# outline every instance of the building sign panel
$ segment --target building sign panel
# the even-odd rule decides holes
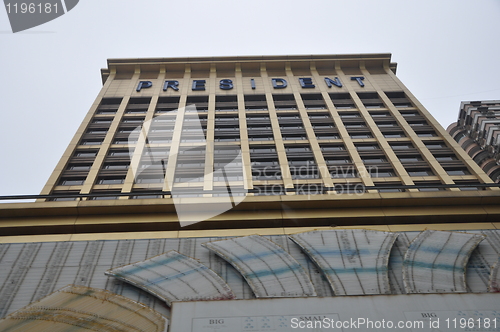
[[[429,294],[362,296],[343,296],[319,298],[259,299],[245,300],[185,302],[174,302],[172,310],[171,332],[223,332],[246,331],[258,332],[305,331],[410,331],[414,332],[459,331],[500,331],[500,294],[485,293],[481,294]]]

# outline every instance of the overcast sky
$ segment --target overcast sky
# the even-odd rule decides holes
[[[156,0],[134,1],[112,0],[81,0],[74,9],[53,21],[26,31],[12,34],[5,9],[0,9],[0,124],[0,145],[2,149],[0,160],[0,195],[31,194],[39,193],[101,88],[100,68],[106,67],[107,58],[250,55],[339,54],[364,53],[392,53],[392,61],[398,63],[397,75],[402,81],[445,128],[457,118],[460,101],[500,99],[500,0],[405,0],[309,0],[305,1],[287,0],[208,0]]]

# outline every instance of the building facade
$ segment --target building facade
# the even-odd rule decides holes
[[[450,125],[447,130],[450,134],[485,172],[496,182],[500,182],[500,101],[472,101],[461,103],[460,111],[458,121]]]
[[[396,68],[389,54],[344,55],[131,59],[108,59],[108,68],[102,70],[103,87],[36,202],[0,205],[0,318],[34,303],[1,323],[14,325],[44,317],[51,322],[54,310],[75,312],[58,323],[87,328],[80,323],[87,316],[98,317],[100,328],[113,319],[107,314],[84,313],[80,307],[58,308],[60,297],[74,296],[88,304],[80,295],[95,292],[97,298],[114,298],[101,289],[125,297],[105,305],[113,313],[114,304],[133,300],[171,320],[171,331],[292,331],[293,324],[312,320],[361,318],[357,309],[363,306],[371,319],[384,318],[383,308],[393,308],[391,319],[415,319],[475,317],[476,312],[491,321],[500,311],[494,292],[500,290],[500,188],[442,127],[395,76]],[[128,311],[115,311],[114,323],[126,327]],[[164,326],[157,314],[148,314],[150,327]]]
[[[390,62],[389,55],[322,57],[294,57],[110,60],[108,69],[102,71],[104,87],[41,194],[114,194],[118,199],[137,198],[141,196],[121,197],[117,194],[151,191],[171,191],[165,178],[176,178],[173,187],[184,185],[182,179],[196,179],[184,195],[210,197],[213,190],[226,185],[226,181],[212,176],[221,156],[241,153],[241,170],[230,172],[229,181],[237,181],[248,191],[245,195],[291,195],[362,191],[372,192],[425,190],[422,186],[444,185],[457,186],[443,189],[457,192],[462,184],[488,183],[488,179],[448,136],[441,127],[395,76],[396,65]],[[137,169],[154,156],[168,153],[168,163],[156,163],[139,177]],[[147,139],[130,138],[132,132],[144,123]],[[196,109],[177,112],[192,104]]]

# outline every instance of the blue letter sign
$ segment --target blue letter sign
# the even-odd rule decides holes
[[[233,89],[233,85],[232,80],[228,79],[223,79],[221,80],[220,81],[220,89],[225,90],[229,90]]]
[[[179,82],[175,80],[171,80],[173,81],[166,81],[164,82],[163,91],[167,91],[167,90],[169,87],[173,89],[174,91],[178,91],[180,89],[178,88]]]
[[[331,88],[333,84],[334,85],[338,87],[342,87],[342,84],[339,78],[337,77],[333,80],[327,77],[325,77],[325,81],[328,87]]]
[[[195,91],[201,91],[205,90],[205,85],[206,81],[204,80],[193,80],[192,86],[192,90]]]
[[[141,91],[142,88],[149,88],[153,86],[151,85],[153,85],[151,81],[140,81],[137,86],[136,90],[137,92]]]
[[[361,87],[364,87],[365,86],[363,82],[364,78],[365,77],[351,77],[351,80],[356,80]]]
[[[275,89],[282,89],[287,87],[287,81],[285,79],[279,78],[273,78],[272,80],[272,84]],[[281,84],[278,84],[279,83]]]
[[[301,84],[302,88],[315,88],[315,85],[313,83],[312,78],[299,78],[300,86]]]

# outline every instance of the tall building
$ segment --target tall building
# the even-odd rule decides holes
[[[477,164],[496,182],[500,182],[500,101],[471,101],[469,102],[462,102],[457,122],[451,124],[447,130]]]
[[[0,318],[32,303],[36,303],[2,322],[13,325],[48,317],[45,322],[64,318],[79,327],[90,316],[126,326],[130,310],[118,311],[113,305],[131,308],[130,299],[171,319],[171,331],[286,331],[309,321],[358,319],[363,311],[366,319],[419,320],[475,318],[494,320],[500,312],[497,294],[484,294],[500,289],[500,188],[426,110],[397,77],[389,54],[343,55],[130,59],[108,59],[108,68],[102,70],[103,87],[36,202],[0,204]],[[111,300],[102,305],[112,313],[86,313],[78,306],[61,308],[59,299],[74,296],[86,303],[82,296]],[[157,314],[149,314],[151,327],[164,324]],[[57,310],[75,312],[55,317]]]

